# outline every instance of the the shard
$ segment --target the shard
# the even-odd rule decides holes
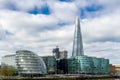
[[[76,19],[75,31],[74,34],[74,38],[73,47],[72,56],[83,56],[84,54],[83,46],[82,37],[80,25],[80,20],[78,16]]]

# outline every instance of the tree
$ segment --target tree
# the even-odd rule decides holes
[[[8,75],[11,76],[15,74],[16,72],[17,71],[13,68],[8,68]]]
[[[0,71],[1,75],[6,76],[11,76],[16,73],[16,71],[13,67],[3,66]]]

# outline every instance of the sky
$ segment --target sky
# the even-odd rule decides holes
[[[113,64],[120,64],[120,4],[120,0],[0,0],[0,62],[2,56],[14,54],[18,50],[29,50],[34,52],[40,56],[45,56],[52,55],[52,49],[56,47],[57,46],[59,46],[60,50],[67,50],[68,52],[68,56],[70,57],[72,53],[73,40],[75,25],[76,16],[80,16],[80,22],[83,40],[84,54],[90,56],[99,57],[103,57],[107,59],[110,59],[110,63]]]

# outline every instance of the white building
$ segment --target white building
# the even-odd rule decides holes
[[[16,61],[15,54],[11,55],[7,55],[2,57],[2,60],[1,64],[2,68],[4,66],[12,67],[16,69],[17,68],[16,63]]]

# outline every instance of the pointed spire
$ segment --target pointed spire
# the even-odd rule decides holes
[[[83,56],[84,54],[83,46],[82,37],[80,25],[80,21],[78,15],[76,19],[76,24],[75,28],[74,37],[73,47],[72,56]]]

